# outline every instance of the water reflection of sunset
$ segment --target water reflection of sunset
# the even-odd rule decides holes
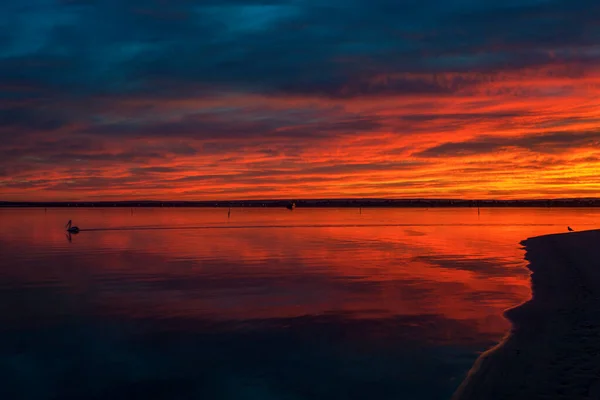
[[[494,345],[510,328],[502,312],[530,298],[529,279],[519,242],[529,236],[565,230],[567,223],[581,230],[599,225],[600,209],[482,209],[480,215],[473,209],[362,209],[295,209],[233,209],[229,219],[226,209],[163,209],[1,209],[0,252],[4,257],[0,272],[0,338],[9,345],[0,348],[0,360],[18,356],[44,376],[63,376],[74,369],[89,377],[97,376],[96,364],[106,366],[98,384],[118,388],[123,379],[136,382],[140,365],[148,365],[143,375],[150,386],[163,378],[166,365],[175,381],[188,379],[200,398],[213,398],[214,391],[227,391],[240,375],[250,382],[267,382],[277,388],[282,378],[291,383],[292,391],[310,391],[319,380],[318,398],[329,398],[343,388],[346,398],[365,387],[379,387],[378,398],[399,398],[414,389],[430,398],[449,396],[480,352]],[[63,226],[71,218],[83,231],[68,240]],[[6,387],[23,391],[27,381],[9,380]],[[215,375],[208,383],[202,378]]]
[[[60,278],[64,292],[87,293],[87,305],[99,313],[154,318],[206,318],[226,321],[281,318],[340,313],[357,318],[436,315],[445,320],[462,321],[476,334],[501,336],[509,325],[502,317],[503,311],[527,299],[529,295],[529,278],[518,241],[537,232],[561,229],[548,223],[560,223],[561,217],[573,222],[568,210],[561,210],[558,217],[548,210],[485,209],[480,217],[471,209],[389,210],[364,209],[362,215],[351,209],[272,210],[256,209],[234,209],[229,220],[224,209],[134,209],[97,210],[3,211],[2,245],[12,257],[23,257],[30,245],[58,260],[45,268],[33,270],[34,259],[25,258],[22,268],[3,270],[3,279],[34,283]],[[67,215],[84,228],[101,230],[80,233],[68,244],[60,227]],[[32,226],[31,230],[17,231],[23,222]],[[589,214],[577,217],[589,224]]]

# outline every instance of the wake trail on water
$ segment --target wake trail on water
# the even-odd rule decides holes
[[[144,226],[93,228],[83,228],[78,231],[83,232],[120,231],[157,230],[197,230],[220,229],[266,229],[279,228],[283,229],[300,228],[334,228],[389,227],[426,227],[449,226],[463,227],[480,226],[551,226],[562,226],[562,224],[553,224],[549,223],[543,224],[470,224],[446,224],[442,223],[424,224],[407,223],[401,224],[388,224],[295,224],[279,225],[273,224],[251,225],[211,225],[189,226]],[[578,224],[582,226],[588,224]]]

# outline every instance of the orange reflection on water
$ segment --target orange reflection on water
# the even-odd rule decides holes
[[[597,210],[484,209],[479,216],[471,209],[363,209],[298,209],[293,212],[276,209],[234,209],[229,219],[225,209],[98,209],[47,210],[1,210],[0,247],[8,259],[0,273],[1,285],[53,287],[67,303],[70,295],[77,295],[81,312],[137,318],[206,318],[223,321],[286,318],[310,315],[341,314],[359,318],[375,318],[436,316],[441,336],[448,320],[463,324],[474,334],[500,336],[509,328],[502,311],[526,300],[530,296],[529,279],[519,242],[532,235],[562,231],[564,225],[591,226],[600,215]],[[72,219],[84,230],[67,242],[62,227],[67,219]]]

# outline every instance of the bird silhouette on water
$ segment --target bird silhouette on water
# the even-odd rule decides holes
[[[572,232],[575,230],[573,229],[569,226],[567,227],[568,229],[568,231]]]
[[[81,230],[76,226],[72,226],[72,220],[69,220],[65,227],[67,231],[67,232],[71,233],[75,233],[75,234],[79,232]]]

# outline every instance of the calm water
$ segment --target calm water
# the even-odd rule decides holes
[[[482,209],[480,217],[474,209],[363,209],[361,214],[355,209],[233,209],[229,220],[224,209],[130,209],[3,209],[0,218],[0,399],[446,399],[454,391],[480,352],[499,341],[510,327],[501,312],[528,299],[530,292],[520,241],[530,236],[565,231],[568,224],[580,230],[600,227],[600,209]],[[63,226],[69,218],[84,231],[67,239]]]

